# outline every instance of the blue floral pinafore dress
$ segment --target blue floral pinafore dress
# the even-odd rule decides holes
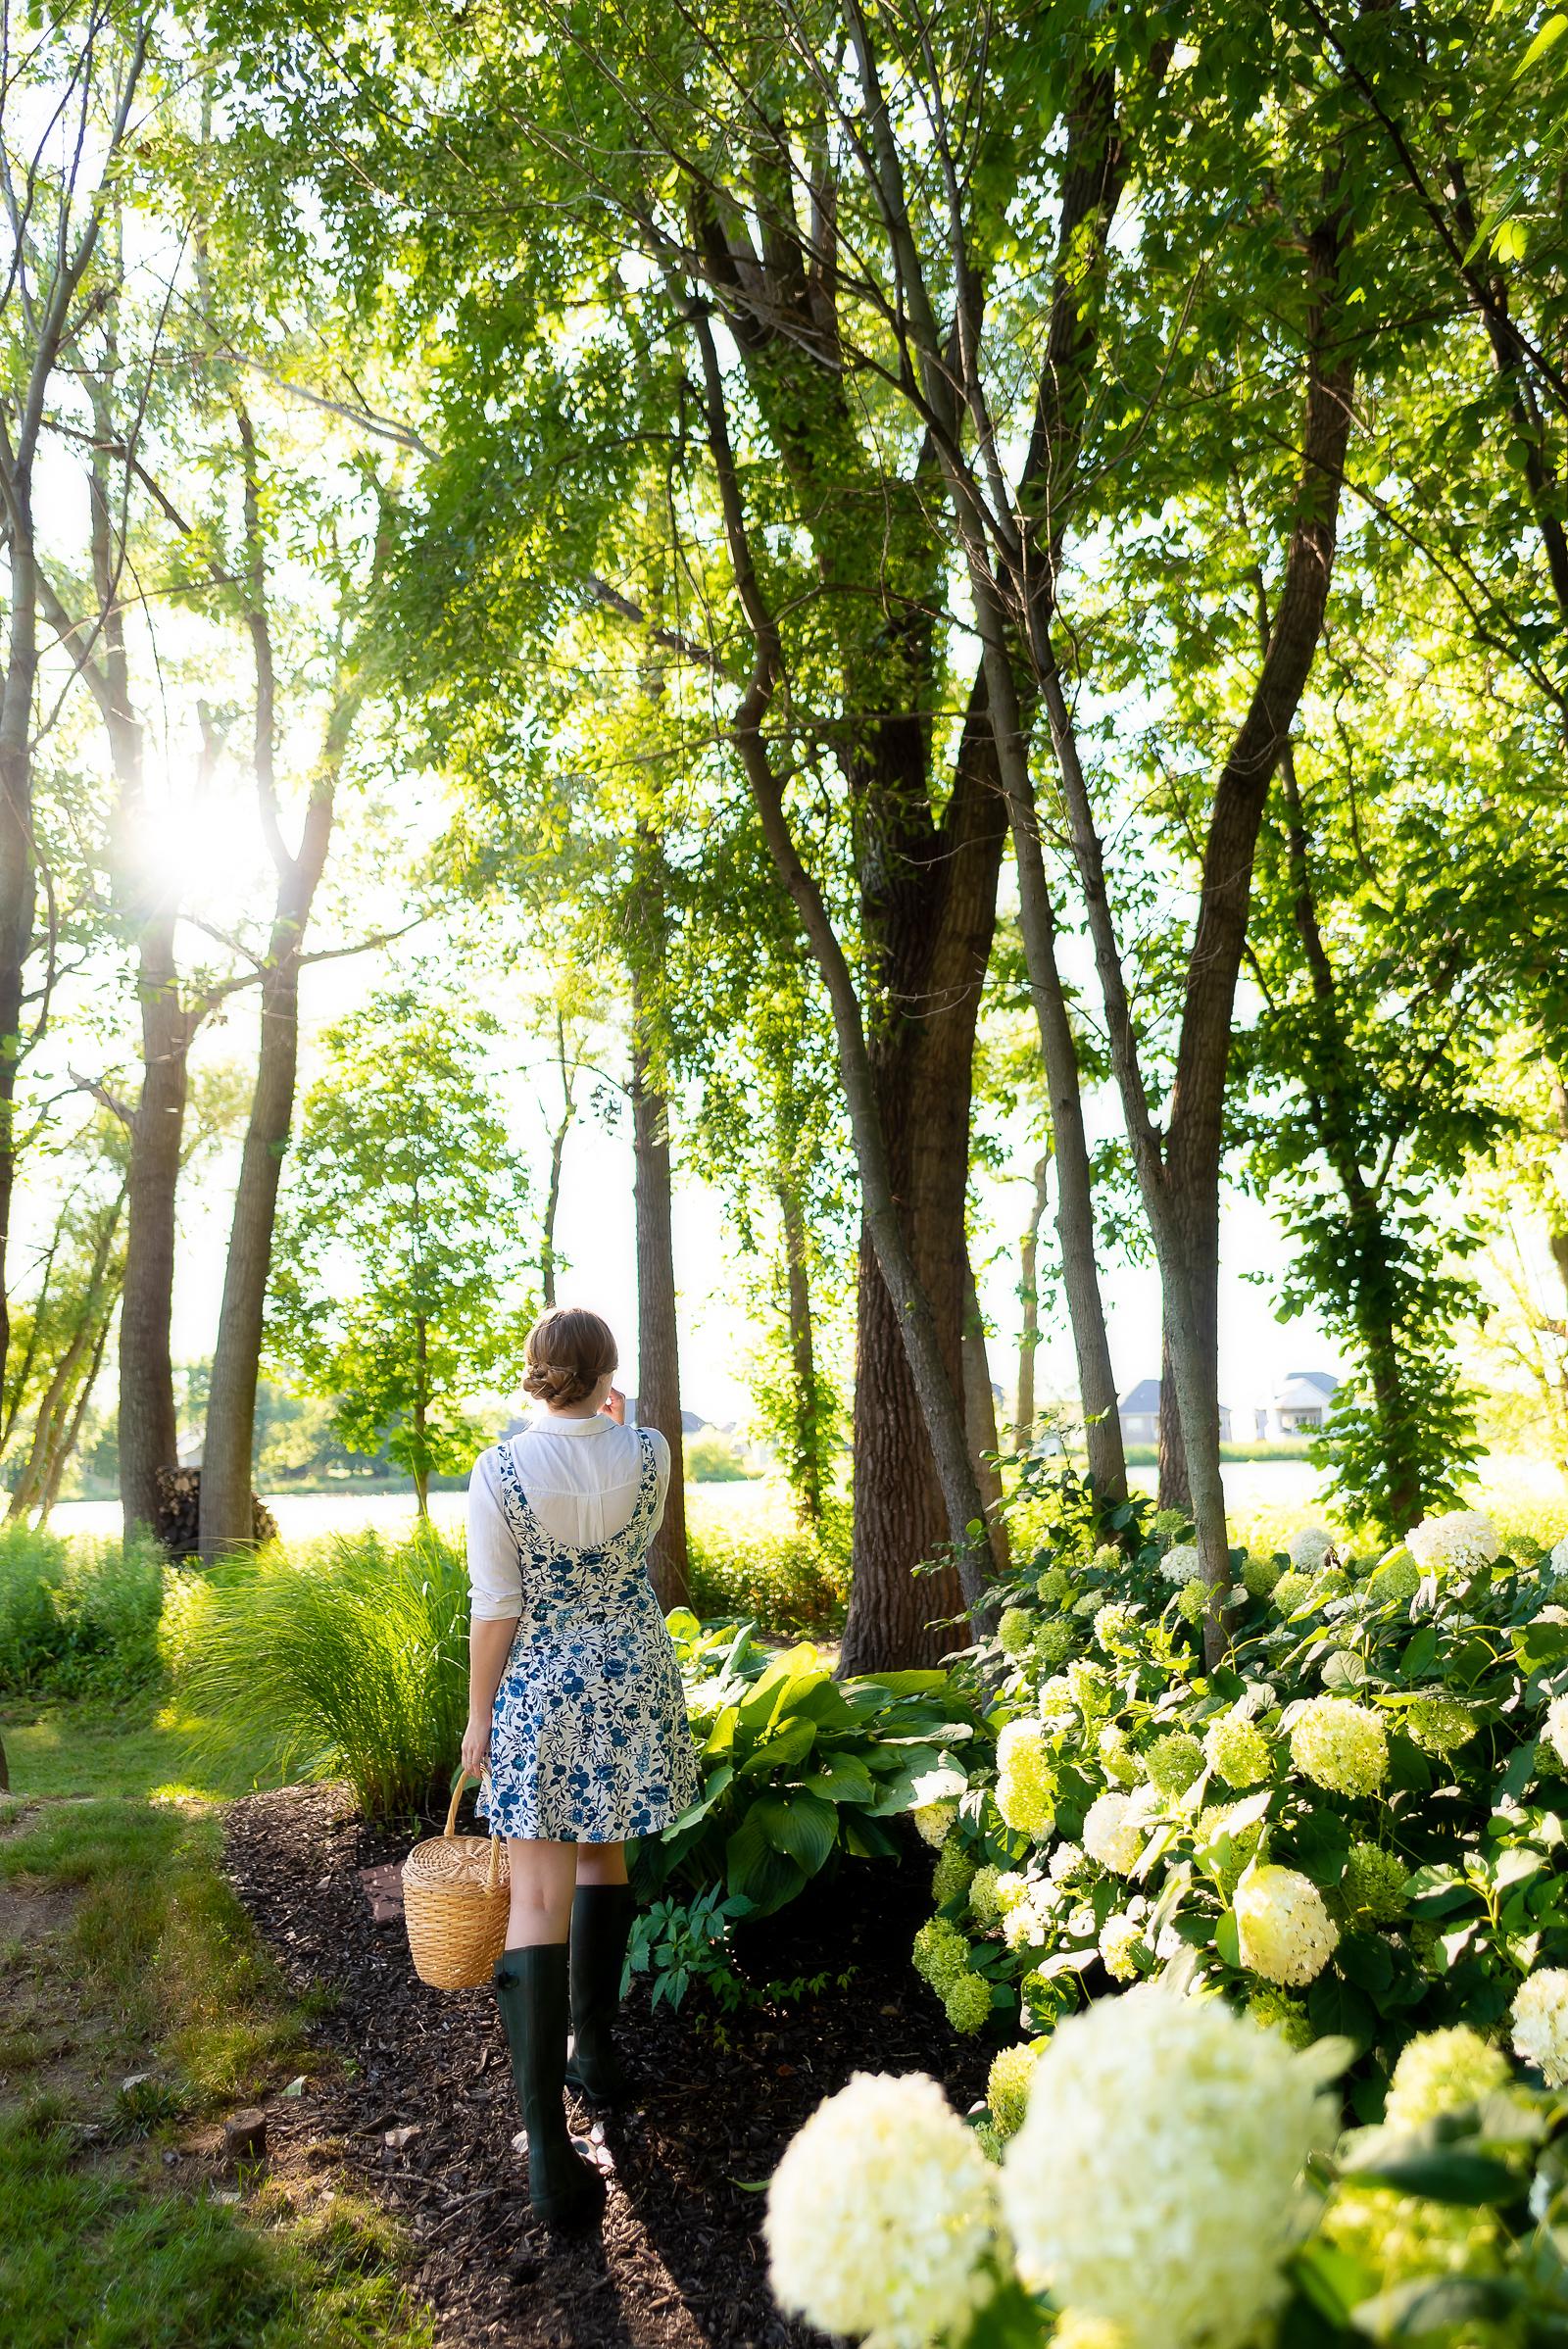
[[[494,1831],[509,1838],[612,1842],[657,1834],[698,1798],[699,1775],[676,1655],[645,1566],[657,1501],[657,1467],[652,1442],[639,1430],[641,1468],[633,1515],[623,1531],[594,1547],[563,1543],[550,1535],[530,1510],[511,1444],[501,1443],[496,1451],[504,1512],[519,1550],[523,1608],[493,1708],[490,1773],[478,1802]]]

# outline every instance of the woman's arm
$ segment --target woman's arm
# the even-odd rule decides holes
[[[463,1742],[463,1768],[477,1776],[488,1761],[492,1708],[522,1607],[520,1561],[496,1488],[493,1460],[487,1453],[475,1465],[469,1484],[467,1518],[467,1551],[470,1585],[470,1635],[469,1716]]]
[[[515,1631],[515,1618],[476,1619],[470,1627],[469,1717],[463,1740],[462,1759],[464,1770],[475,1776],[481,1775],[489,1760],[492,1709]]]

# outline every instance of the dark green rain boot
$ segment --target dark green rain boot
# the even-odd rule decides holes
[[[566,1944],[546,1944],[507,1950],[495,1969],[494,1980],[527,2141],[529,2196],[533,2209],[550,2224],[565,2227],[585,2227],[599,2217],[607,2196],[602,2175],[575,2152],[568,2132],[563,2097],[568,2018],[568,1954]]]
[[[570,2010],[573,2039],[565,2080],[595,2103],[614,2104],[628,2095],[630,2084],[614,2046],[613,2026],[619,2009],[626,1949],[636,1907],[635,1897],[628,1884],[579,1886],[574,1897],[570,1931]]]

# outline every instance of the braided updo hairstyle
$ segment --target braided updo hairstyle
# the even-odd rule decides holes
[[[615,1371],[618,1353],[612,1330],[600,1316],[582,1307],[550,1307],[535,1324],[526,1339],[523,1387],[530,1395],[550,1408],[568,1407],[586,1399],[605,1376]]]

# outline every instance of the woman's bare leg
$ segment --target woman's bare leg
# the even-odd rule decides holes
[[[627,1883],[625,1848],[623,1842],[606,1843],[579,1842],[576,1846],[576,1883],[585,1885],[619,1885]]]
[[[568,1941],[578,1847],[568,1842],[508,1839],[511,1893],[507,1947],[514,1949]]]

